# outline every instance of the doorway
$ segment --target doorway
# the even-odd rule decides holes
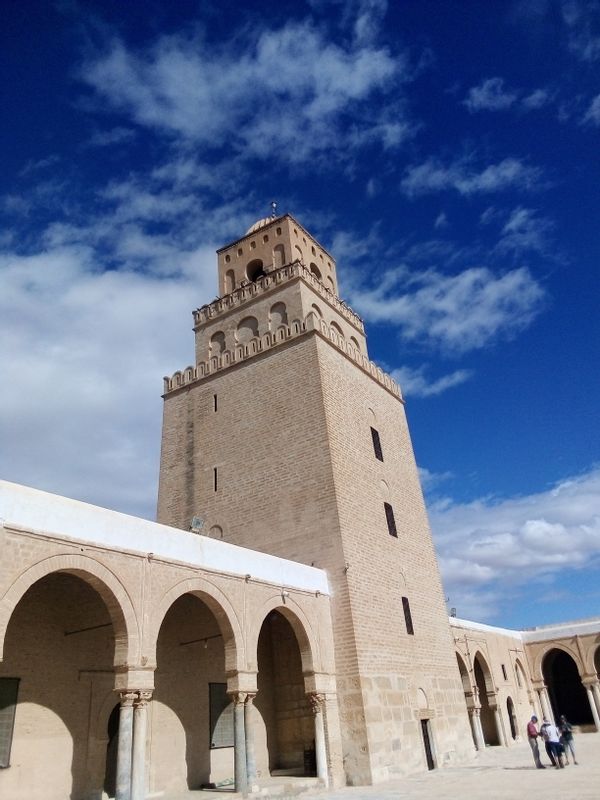
[[[421,719],[421,730],[428,770],[432,770],[435,769],[435,762],[433,754],[432,740],[431,736],[430,719]]]

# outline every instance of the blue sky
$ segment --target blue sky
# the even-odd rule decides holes
[[[161,378],[192,361],[191,310],[216,296],[215,249],[240,235],[277,200],[279,211],[293,213],[336,257],[343,296],[366,321],[371,356],[401,382],[449,602],[463,616],[515,627],[595,615],[599,608],[600,523],[599,370],[600,2],[546,0],[448,3],[441,0],[313,2],[93,2],[26,0],[4,5],[0,47],[4,125],[0,133],[0,332],[2,366],[0,475],[8,479],[152,518],[154,514],[161,415]]]

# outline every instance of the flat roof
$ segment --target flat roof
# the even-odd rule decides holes
[[[329,595],[327,575],[323,570],[207,537],[36,489],[0,480],[0,522],[7,526],[61,538],[76,540],[181,562],[203,569],[242,576],[247,576],[276,585]]]

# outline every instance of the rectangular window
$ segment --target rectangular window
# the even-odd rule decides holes
[[[10,758],[17,701],[19,678],[0,678],[0,768],[6,768],[10,766]]]
[[[409,601],[407,597],[402,597],[402,602],[404,614],[407,633],[410,635],[414,635],[414,630],[412,618]]]
[[[385,501],[384,506],[386,518],[389,534],[397,538],[398,535],[397,532],[394,514],[392,506]]]
[[[214,408],[214,412],[217,412],[218,408],[217,394],[214,394],[213,397]]]
[[[501,667],[503,675],[505,681],[508,680],[506,668],[504,664],[501,664]]]
[[[370,427],[374,451],[375,455],[377,459],[383,462],[383,457],[381,443],[379,433],[377,430],[372,427]]]
[[[234,746],[234,719],[233,704],[226,693],[227,683],[209,683],[210,748],[214,749]]]
[[[213,479],[214,491],[216,492],[218,489],[218,471],[217,467],[213,467]]]

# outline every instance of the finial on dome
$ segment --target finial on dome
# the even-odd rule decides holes
[[[276,215],[277,203],[276,201],[272,201],[270,205],[272,210],[271,217],[273,219],[275,219]]]

